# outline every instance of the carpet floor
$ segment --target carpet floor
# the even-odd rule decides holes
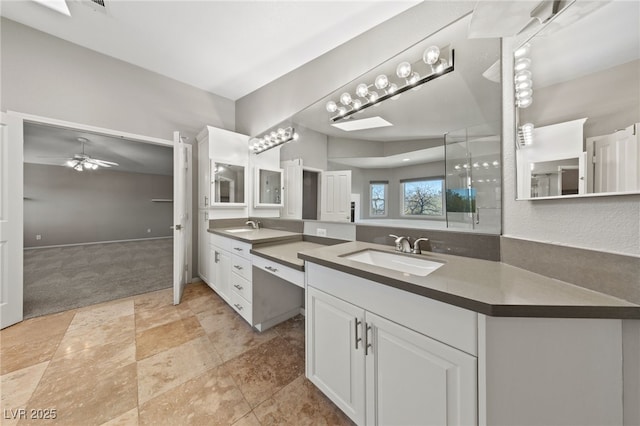
[[[24,315],[25,319],[68,310],[167,288],[172,286],[173,262],[173,238],[153,240],[105,243],[64,247],[58,247],[24,250]]]

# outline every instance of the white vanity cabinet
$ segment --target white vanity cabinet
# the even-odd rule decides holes
[[[225,246],[212,235],[208,258],[209,262],[209,286],[221,296],[225,301],[229,302],[231,296],[230,291],[231,265],[232,256]]]
[[[357,424],[419,424],[462,425],[477,424],[477,371],[476,344],[477,314],[472,312],[425,298],[408,297],[409,293],[307,262],[307,377],[317,386]]]
[[[209,259],[210,233],[208,232],[209,222],[209,211],[199,210],[198,217],[198,275],[207,283],[209,283]]]

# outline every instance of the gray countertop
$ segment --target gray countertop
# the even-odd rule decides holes
[[[304,249],[297,255],[301,259],[397,288],[491,316],[524,317],[601,318],[640,319],[640,306],[614,297],[498,262],[434,253],[406,256],[418,256],[445,264],[428,275],[423,277],[350,260],[341,256],[367,249],[396,253],[393,247],[357,241],[317,248]]]
[[[241,227],[225,228],[209,228],[208,232],[252,244],[270,243],[272,242],[292,240],[302,240],[302,234],[298,233],[267,228],[253,229],[252,228],[239,226]],[[236,230],[242,230],[242,232],[232,232]]]
[[[325,245],[307,241],[284,241],[286,242],[266,245],[261,245],[251,250],[251,253],[264,258],[280,263],[297,270],[304,271],[304,261],[298,257],[298,253],[305,250],[311,250],[316,248],[325,247]]]

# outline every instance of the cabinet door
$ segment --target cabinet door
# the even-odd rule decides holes
[[[198,208],[209,208],[211,204],[211,186],[210,163],[211,165],[209,154],[209,141],[207,137],[205,139],[198,141]]]
[[[362,340],[364,310],[313,288],[308,286],[307,295],[307,339],[307,377],[357,424],[364,424],[365,406],[364,350]]]
[[[210,262],[209,258],[210,254],[209,235],[207,231],[208,227],[208,212],[204,211],[199,212],[198,230],[198,274],[205,282],[209,283],[209,266]]]
[[[373,314],[366,312],[366,320],[369,342],[372,346],[366,359],[367,401],[367,424],[384,425],[472,425],[477,424],[477,361],[475,357]]]
[[[210,263],[211,267],[209,273],[211,286],[225,301],[229,302],[230,298],[229,297],[231,273],[231,254],[215,246],[210,246]]]

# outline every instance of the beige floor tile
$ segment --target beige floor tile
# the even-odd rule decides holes
[[[85,370],[75,369],[73,374],[56,372],[51,374],[47,371],[29,402],[27,409],[55,409],[57,416],[56,423],[64,425],[99,425],[124,413],[136,407],[137,403],[137,393],[136,363],[111,370],[106,368]],[[34,420],[28,419],[17,424],[33,424],[42,425],[44,420]]]
[[[141,404],[162,393],[167,391],[185,382],[222,363],[212,343],[206,335],[144,359],[138,362],[138,397]]]
[[[193,283],[186,285],[183,294],[182,301],[187,302],[201,297],[202,296],[211,296],[215,293],[208,285],[201,281],[199,282]]]
[[[126,316],[132,316],[134,313],[134,304],[133,300],[125,300],[123,301],[114,301],[102,304],[90,306],[77,311],[77,312],[69,326],[69,331],[78,328],[93,328],[112,321],[118,318]]]
[[[39,364],[34,365],[4,375],[0,377],[0,413],[2,413],[2,425],[5,426],[13,425],[18,423],[18,418],[14,418],[20,409],[25,409],[29,400],[41,379],[49,362],[44,362]]]
[[[260,423],[257,418],[253,412],[251,412],[246,415],[233,424],[233,426],[261,426]]]
[[[208,334],[213,341],[216,342],[216,348],[224,361],[227,361],[278,336],[277,332],[273,330],[267,330],[261,333],[255,330],[229,307],[225,307],[225,310],[232,310],[230,315],[225,313],[221,316],[216,316],[212,319],[217,323],[214,327],[208,327],[209,331],[213,328],[213,331]]]
[[[303,375],[298,378],[258,406],[253,411],[261,425],[268,426],[290,425],[294,426],[303,425],[326,425],[331,426],[355,424],[330,401],[309,381]]]
[[[274,329],[278,334],[289,343],[293,345],[302,348],[304,351],[305,339],[305,317],[301,315],[298,315],[290,319],[275,326]]]
[[[140,425],[230,425],[251,411],[250,407],[228,373],[223,366],[219,366],[148,401],[140,407]]]
[[[99,375],[103,369],[110,370],[126,366],[135,362],[136,351],[134,339],[133,338],[126,340],[122,340],[95,346],[90,346],[86,349],[67,353],[59,352],[52,360],[49,365],[47,375],[56,374],[60,376],[76,374],[79,371],[88,371],[93,370],[96,375]]]
[[[136,330],[139,332],[158,326],[176,321],[186,317],[193,316],[193,312],[189,308],[188,304],[184,303],[174,306],[173,301],[172,292],[162,290],[157,292],[149,293],[148,297],[138,296],[134,299],[135,309]]]
[[[113,419],[102,424],[101,426],[136,426],[139,424],[138,419],[138,408],[136,407]]]
[[[195,315],[143,331],[136,335],[136,355],[138,360],[140,360],[177,346],[194,339],[205,335],[204,331]]]
[[[233,359],[225,364],[228,368],[245,397],[253,408],[304,373],[304,352],[289,344],[282,337],[276,337],[248,351],[238,357]]]
[[[195,314],[206,333],[210,334],[229,327],[236,321],[238,314],[229,306],[225,303],[210,307],[210,309]]]
[[[1,375],[50,360],[55,353],[64,334],[75,314],[75,310],[62,313],[35,318],[12,326],[0,331],[0,371]]]
[[[120,316],[110,320],[103,319],[99,322],[90,321],[69,329],[61,341],[55,356],[58,357],[64,356],[76,351],[80,351],[95,346],[102,346],[110,343],[135,342],[135,334],[134,315]]]

